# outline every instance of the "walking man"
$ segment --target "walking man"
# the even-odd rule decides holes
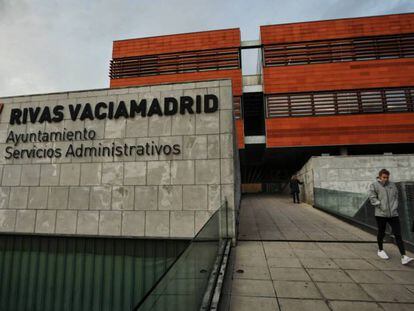
[[[303,182],[300,182],[295,174],[291,179],[290,182],[290,187],[291,193],[293,197],[293,203],[300,203],[299,196],[300,191],[299,186],[303,184]]]
[[[401,263],[405,265],[414,259],[406,256],[404,244],[401,234],[401,230],[398,211],[398,190],[395,183],[389,181],[390,173],[387,169],[382,169],[379,173],[378,180],[371,185],[369,191],[369,198],[372,205],[375,206],[375,216],[378,227],[377,242],[378,240],[378,256],[383,259],[389,259],[389,257],[383,249],[383,240],[385,236],[386,225],[387,223],[391,226],[393,234],[394,234],[396,243],[399,249],[401,256]]]

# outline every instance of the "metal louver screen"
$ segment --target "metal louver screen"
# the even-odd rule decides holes
[[[24,236],[0,235],[0,310],[28,311],[65,310],[112,310],[131,310],[143,297],[159,278],[174,261],[187,245],[188,241],[168,240],[150,240],[93,238]]]
[[[135,77],[156,75],[169,74],[173,74],[204,71],[230,69],[240,69],[240,52],[238,48],[221,49],[200,51],[173,53],[155,55],[118,58],[112,59],[110,65],[110,79]]]
[[[374,113],[397,112],[414,112],[414,87],[408,87],[406,88],[371,89],[342,91],[301,93],[277,94],[271,94],[266,96],[266,108],[268,118],[278,117],[311,116],[332,115],[351,114]]]
[[[325,63],[382,59],[389,59],[414,57],[414,34],[406,34],[343,39],[314,41],[308,42],[297,42],[293,43],[268,45],[264,46],[264,62],[266,67]]]

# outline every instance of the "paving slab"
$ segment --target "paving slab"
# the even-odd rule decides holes
[[[273,311],[280,310],[277,302],[276,298],[257,297],[235,296],[235,295],[231,297],[230,308],[231,311],[253,311],[251,310],[260,311]]]
[[[390,284],[395,283],[394,279],[387,275],[381,271],[371,270],[345,270],[346,272],[355,282],[360,283],[379,283]]]
[[[233,274],[233,278],[238,279],[249,279],[256,280],[254,279],[271,280],[269,270],[270,269],[266,266],[251,266],[236,265],[234,268]]]
[[[312,282],[292,281],[274,281],[274,286],[276,291],[277,297],[286,298],[310,298],[321,299],[322,297],[318,290]]]
[[[329,301],[330,308],[334,311],[380,311],[384,310],[380,307],[380,305],[374,302],[364,302],[342,301]]]
[[[380,303],[381,307],[386,311],[410,311],[414,310],[414,304],[395,303]]]
[[[321,300],[312,300],[292,299],[280,298],[279,301],[280,306],[282,311],[328,311],[330,310],[328,306],[325,301]]]
[[[296,240],[301,241],[305,240],[314,241],[320,240],[327,241],[340,240],[355,241],[375,241],[375,237],[367,233],[362,230],[340,220],[319,210],[315,209],[309,205],[304,203],[300,204],[294,204],[290,202],[290,198],[283,196],[260,194],[262,195],[254,195],[244,196],[241,204],[239,234],[239,239],[252,240],[274,239],[291,241]]]
[[[395,282],[401,284],[414,284],[414,269],[411,270],[413,271],[384,271],[383,273],[390,277]]]
[[[351,283],[334,283],[332,282],[328,283],[324,283],[318,282],[316,283],[325,298],[331,300],[348,300],[369,301],[373,299],[367,295],[357,284]]]
[[[305,259],[312,258],[317,258],[317,259],[321,258],[325,258],[328,256],[322,250],[316,249],[311,250],[307,249],[294,249],[294,253],[300,258],[307,258]]]
[[[277,267],[294,268],[298,268],[302,267],[302,265],[298,258],[288,257],[289,258],[274,257],[270,257],[272,258],[267,258],[267,263],[269,267]]]
[[[410,264],[411,265],[402,265],[399,258],[398,259],[394,258],[392,258],[388,260],[380,259],[366,259],[367,262],[371,265],[380,270],[399,271],[414,271],[414,266]]]
[[[342,270],[338,269],[307,269],[308,272],[313,281],[318,282],[343,282],[343,283],[347,282],[351,283],[355,282]]]
[[[414,294],[402,285],[398,284],[361,284],[362,288],[372,297],[377,301],[390,302],[407,302],[414,303]]]
[[[346,246],[346,244],[330,243],[317,243],[318,247],[324,251],[330,258],[334,258],[347,259],[345,258],[354,259],[360,257],[352,251],[351,249]]]
[[[328,258],[300,258],[301,263],[302,263],[305,268],[311,268],[330,269],[338,269],[338,267],[334,261]]]
[[[377,269],[366,260],[364,259],[351,259],[345,258],[347,259],[342,259],[336,258],[338,259],[333,259],[336,265],[343,269],[347,269],[348,270],[352,269],[357,270],[375,270]]]
[[[297,311],[306,310],[319,311],[330,310],[335,311],[414,310],[414,265],[408,266],[401,265],[398,249],[395,245],[386,243],[385,248],[391,257],[389,260],[378,259],[376,237],[340,220],[315,209],[305,204],[293,205],[286,198],[274,196],[255,196],[243,198],[239,230],[240,232],[238,244],[232,251],[223,291],[223,304],[221,310],[225,311],[234,310],[292,310]]]
[[[301,268],[280,268],[270,267],[270,272],[272,280],[280,280],[301,281],[311,281],[311,280],[305,269]]]
[[[234,279],[232,283],[232,295],[252,296],[255,297],[276,297],[272,283],[270,280],[254,280],[238,279]]]

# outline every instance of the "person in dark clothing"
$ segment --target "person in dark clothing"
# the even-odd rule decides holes
[[[299,181],[296,175],[293,175],[290,181],[290,188],[293,199],[293,203],[300,203],[299,195],[300,191],[299,185],[301,185],[304,183]]]
[[[378,228],[377,240],[378,244],[378,256],[383,259],[388,259],[389,257],[383,249],[383,240],[385,236],[386,226],[387,222],[391,226],[393,234],[394,234],[396,243],[399,249],[401,256],[401,263],[405,265],[414,259],[407,256],[406,255],[404,244],[401,233],[401,229],[398,211],[398,190],[395,183],[389,181],[390,172],[383,168],[379,173],[377,181],[370,185],[369,196],[370,202],[375,208],[375,217],[377,222]]]

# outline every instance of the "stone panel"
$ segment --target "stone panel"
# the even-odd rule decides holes
[[[48,199],[48,203],[47,208],[50,209],[67,209],[68,203],[68,201],[69,187],[50,187],[49,190]]]
[[[56,230],[55,230],[57,234],[76,234],[77,216],[78,211],[60,210],[58,212],[57,210],[56,221]]]
[[[171,118],[168,118],[156,116],[152,116],[149,120],[149,128],[148,132],[150,137],[153,136],[167,136],[171,135],[171,129],[172,123]]]
[[[77,234],[86,235],[97,235],[98,233],[99,217],[99,212],[97,211],[80,211],[78,212],[77,225]]]
[[[140,237],[144,236],[145,232],[145,212],[143,211],[126,211],[122,212],[122,235],[125,236],[136,236]]]
[[[233,129],[232,130],[233,122],[233,114],[232,110],[221,110],[220,113],[220,132],[223,133],[232,133]]]
[[[159,189],[158,199],[159,197],[158,205],[158,209],[161,210],[181,210],[182,208],[182,186],[169,186],[165,185],[167,186],[160,186]]]
[[[21,176],[21,180],[20,184],[23,186],[37,186],[39,185],[40,175],[40,165],[23,165],[22,168]]]
[[[107,185],[122,185],[123,183],[123,163],[103,163],[102,166],[102,184]]]
[[[207,158],[207,136],[203,135],[199,135],[201,136],[184,136],[183,143],[183,159],[203,159]]]
[[[8,207],[9,199],[10,190],[10,187],[0,187],[0,210],[9,208]]]
[[[189,115],[177,115],[172,117],[172,135],[194,135],[195,133],[195,115],[191,115],[187,114]]]
[[[59,185],[60,170],[60,166],[57,164],[43,164],[42,166],[41,164],[40,177],[40,185],[43,186],[55,186]]]
[[[121,234],[121,228],[122,216],[121,212],[117,211],[102,211],[100,212],[99,223],[99,234],[112,236],[116,236]]]
[[[80,184],[84,186],[91,185],[100,185],[101,183],[102,168],[102,164],[100,163],[83,163],[85,164],[81,164],[81,175]]]
[[[234,182],[234,164],[233,159],[221,159],[221,183],[224,184],[229,184]]]
[[[220,136],[218,135],[208,135],[207,138],[207,148],[208,158],[211,159],[215,159],[220,158]]]
[[[183,189],[183,209],[186,210],[207,210],[207,186],[205,185],[196,185],[190,186],[184,186]]]
[[[171,179],[170,176],[170,161],[151,161],[147,163],[147,185],[166,185],[170,184]]]
[[[135,210],[157,210],[158,206],[158,186],[143,186],[139,187],[135,187]]]
[[[170,213],[172,214],[171,215],[170,236],[175,237],[179,237],[192,238],[194,235],[194,212],[192,211],[174,211]]]
[[[0,210],[0,232],[10,232],[15,230],[16,212],[16,210]]]
[[[197,160],[195,165],[196,169],[196,184],[219,184],[220,182],[220,160]]]
[[[15,232],[26,233],[33,233],[34,231],[36,215],[36,211],[32,210],[18,210],[17,213],[16,226],[15,230],[17,231]]]
[[[89,205],[89,200],[90,188],[88,187],[71,187],[69,191],[69,196],[68,209],[77,210],[87,210]]]
[[[90,198],[90,202],[89,206],[91,210],[107,210],[111,209],[111,196],[112,188],[109,186],[98,186],[96,187],[91,187]]]
[[[174,184],[183,184],[181,185],[190,184],[194,184],[195,180],[195,178],[194,161],[186,160],[182,161],[175,161],[171,162],[171,183]]]
[[[126,137],[147,137],[148,133],[148,118],[136,118],[133,120],[127,120],[126,123]]]
[[[112,190],[112,209],[115,210],[133,210],[134,208],[134,187],[132,186],[115,186]]]
[[[70,163],[72,164],[63,164],[61,165],[60,174],[60,185],[79,185],[80,179],[80,164],[74,164]]]
[[[124,185],[145,185],[146,183],[146,172],[147,174],[146,166],[146,162],[127,162],[125,163],[124,164]]]
[[[25,209],[27,208],[29,188],[27,187],[12,187],[10,192],[9,205],[9,209]]]
[[[220,185],[214,184],[208,186],[208,210],[215,210],[219,208],[221,204],[221,189]]]
[[[147,211],[145,219],[146,224],[145,227],[145,237],[169,237],[170,219],[170,215],[169,211]]]
[[[7,165],[3,167],[3,172],[2,185],[5,186],[17,186],[20,184],[20,180],[22,167],[19,165]]]
[[[220,133],[220,128],[219,115],[217,114],[197,114],[196,117],[196,133],[197,135],[204,134],[216,134]]]
[[[35,232],[38,233],[54,233],[55,229],[56,217],[56,211],[50,210],[38,210],[37,212],[36,219]]]
[[[45,209],[47,208],[48,188],[49,187],[30,187],[29,193],[28,206],[29,209]]]

